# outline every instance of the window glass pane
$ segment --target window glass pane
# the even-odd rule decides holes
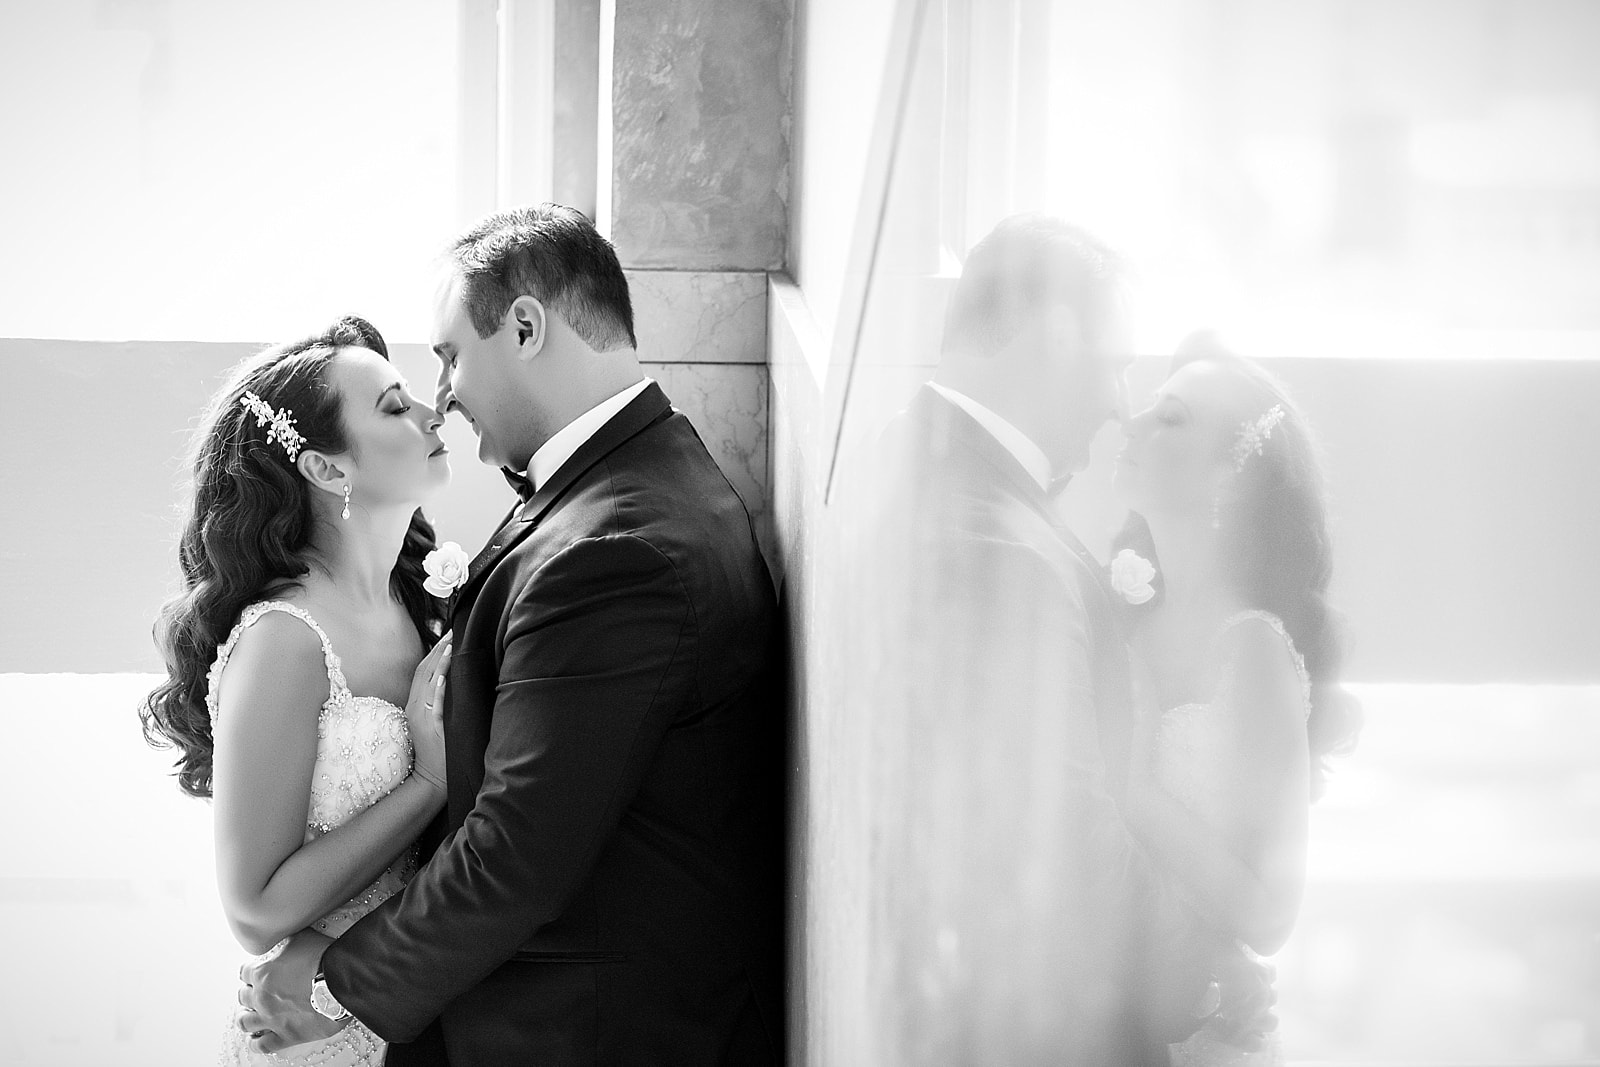
[[[1595,1057],[1596,971],[1574,946],[1592,944],[1599,863],[1594,614],[1587,517],[1596,513],[1585,408],[1600,372],[1600,70],[1591,59],[1600,7],[1550,3],[1090,0],[933,0],[901,104],[873,132],[895,144],[851,364],[834,363],[821,395],[842,410],[827,510],[804,519],[809,640],[807,712],[822,750],[859,761],[819,769],[809,785],[844,816],[819,839],[822,852],[873,842],[864,900],[808,885],[817,913],[894,914],[898,956],[817,956],[842,987],[897,989],[894,975],[929,975],[923,1015],[880,1011],[862,1033],[890,1048],[984,1047],[998,1063],[1047,1013],[1020,1019],[1034,992],[1076,982],[1059,908],[1085,852],[1068,843],[1085,807],[1059,793],[1075,753],[1097,752],[1110,783],[1142,750],[1182,793],[1184,772],[1206,775],[1206,745],[1185,732],[1205,675],[1144,706],[1156,735],[1122,748],[1117,694],[1089,691],[1097,669],[1061,665],[1097,608],[1075,608],[1059,518],[1104,561],[1133,500],[1111,488],[1118,467],[1136,490],[1157,410],[1071,454],[1112,406],[1077,408],[1094,384],[1061,377],[1072,334],[1042,310],[1006,319],[1052,277],[1018,240],[974,248],[1003,215],[1036,208],[1083,225],[1131,260],[1141,297],[1130,400],[1144,409],[1185,333],[1216,323],[1249,355],[1269,356],[1323,445],[1334,578],[1328,597],[1350,623],[1341,675],[1368,719],[1354,751],[1334,758],[1326,795],[1307,810],[1307,879],[1292,935],[1276,959],[1284,1062],[1587,1062]],[[1214,654],[1203,625],[1193,639],[1135,639],[1159,686]],[[1097,733],[1064,739],[1075,699],[1099,714]],[[1213,481],[1173,509],[1200,531]],[[1152,562],[1157,574],[1209,540],[1203,531]],[[779,415],[808,411],[787,384],[775,393]],[[1150,859],[1181,879],[1183,862],[1154,847]],[[1225,528],[1227,505],[1210,496],[1212,529]],[[964,258],[954,282],[942,252]]]
[[[1449,0],[1240,0],[1187,4],[1157,0],[1115,5],[1066,0],[1053,6],[1047,198],[1060,214],[1085,222],[1138,260],[1145,278],[1147,351],[1165,351],[1199,320],[1222,325],[1243,346],[1260,355],[1415,356],[1594,356],[1600,342],[1600,65],[1593,62],[1593,42],[1600,39],[1600,5],[1553,0],[1464,4]]]
[[[53,0],[48,4],[13,5],[0,20],[0,138],[9,156],[0,225],[7,238],[0,256],[0,336],[114,339],[267,340],[301,334],[344,312],[362,313],[394,340],[422,340],[426,330],[429,259],[456,225],[456,5],[445,0],[284,0],[269,4],[193,0]]]

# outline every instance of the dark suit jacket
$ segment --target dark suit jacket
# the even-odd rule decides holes
[[[926,789],[907,805],[917,826],[902,865],[932,889],[906,940],[915,958],[900,981],[939,971],[938,941],[952,947],[963,975],[902,1023],[902,1040],[917,1062],[1040,1062],[1099,1065],[1168,1063],[1165,1042],[1185,1037],[1219,941],[1186,908],[1132,839],[1116,805],[1128,764],[1132,730],[1127,654],[1102,569],[1053,513],[1045,493],[1014,457],[977,420],[927,386],[885,431],[877,453],[888,482],[877,491],[878,598],[895,619],[876,646],[905,650],[885,657],[884,707],[906,698],[919,762],[912,787]]]
[[[684,416],[652,384],[594,435],[499,531],[476,561],[454,607],[455,649],[445,695],[449,807],[434,828],[438,847],[409,885],[328,947],[323,963],[330,989],[354,1014],[391,1043],[390,1064],[770,1064],[781,1058],[781,705],[773,684],[775,597],[745,508]]]

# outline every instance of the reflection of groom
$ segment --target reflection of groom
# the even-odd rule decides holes
[[[454,653],[446,690],[448,807],[423,844],[434,852],[408,886],[333,942],[304,934],[263,981],[287,992],[277,1014],[262,1012],[268,1029],[290,1037],[309,1019],[305,996],[320,971],[326,994],[390,1042],[388,1064],[778,1063],[780,1059],[781,833],[781,712],[771,685],[775,598],[745,509],[688,422],[639,368],[627,284],[612,249],[577,211],[549,205],[494,216],[458,240],[436,319],[434,348],[441,361],[439,410],[459,409],[478,435],[480,459],[512,469],[524,499],[478,557],[453,609]]]
[[[1099,566],[1053,512],[1051,490],[1087,463],[1091,439],[1122,405],[1121,372],[1127,353],[1116,260],[1090,235],[1049,217],[1020,215],[1002,223],[972,250],[951,298],[938,370],[886,432],[875,458],[885,479],[874,498],[883,555],[867,569],[882,583],[874,603],[897,605],[871,648],[883,653],[878,711],[903,703],[911,765],[906,802],[916,830],[896,862],[912,890],[898,903],[909,925],[898,983],[921,985],[921,1005],[901,1020],[899,1039],[918,1061],[1167,1064],[1166,1042],[1187,1037],[1205,1011],[1209,977],[1229,955],[1222,941],[1188,913],[1130,837],[1115,804],[1131,751],[1129,667]]]

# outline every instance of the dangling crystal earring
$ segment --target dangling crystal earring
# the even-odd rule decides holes
[[[344,499],[342,513],[342,519],[347,521],[350,517],[350,503],[352,488],[348,482],[343,488],[343,495]]]

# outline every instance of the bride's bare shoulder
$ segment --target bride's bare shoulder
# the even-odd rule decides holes
[[[260,703],[262,698],[270,695],[275,703],[320,705],[328,696],[329,684],[323,638],[302,613],[254,605],[243,620],[248,622],[239,633],[218,681],[217,703],[220,711]]]
[[[1258,716],[1267,716],[1304,728],[1308,697],[1304,663],[1283,623],[1266,612],[1247,612],[1232,619],[1219,640],[1219,649],[1226,668],[1230,701],[1238,710]]]

